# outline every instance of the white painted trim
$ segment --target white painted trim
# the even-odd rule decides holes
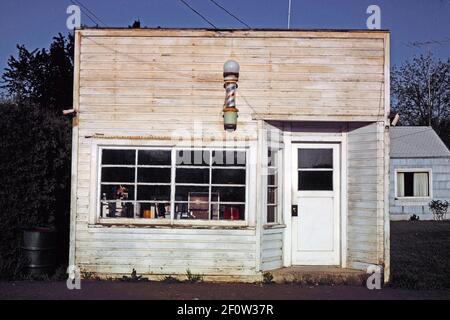
[[[433,187],[432,168],[427,167],[425,168],[394,168],[394,200],[409,202],[407,201],[418,201],[429,202],[433,197]],[[399,197],[397,193],[397,174],[400,173],[411,173],[422,172],[428,172],[428,185],[429,195],[425,197],[421,197],[409,196]],[[410,202],[410,205],[415,205],[414,203]]]
[[[341,204],[340,213],[340,219],[341,223],[340,227],[341,231],[341,242],[340,240],[341,248],[341,267],[346,268],[348,263],[347,258],[347,232],[348,210],[348,196],[347,191],[348,187],[348,183],[347,166],[348,168],[347,160],[348,158],[347,133],[343,132],[342,136],[342,140],[340,144],[341,152],[340,156],[341,156],[340,166],[341,176],[341,190],[340,199],[341,197],[340,206]]]
[[[292,183],[291,179],[286,178],[292,176],[292,144],[297,143],[309,143],[313,142],[322,143],[339,143],[341,156],[340,163],[341,179],[340,202],[340,243],[340,266],[344,268],[348,266],[347,255],[347,230],[348,210],[347,187],[348,180],[347,177],[347,135],[345,132],[331,133],[292,132],[291,127],[283,129],[284,157],[283,174],[284,172],[283,191],[284,195],[283,198],[283,215],[285,228],[283,242],[283,266],[286,267],[292,266],[292,248],[291,239],[292,235],[291,210],[292,197],[291,193]]]
[[[71,165],[71,185],[70,208],[70,219],[69,242],[69,266],[75,265],[76,261],[76,229],[77,213],[78,209],[77,205],[78,187],[78,165],[79,133],[79,116],[77,112],[72,121],[72,142]],[[75,111],[79,111],[80,101],[80,59],[81,53],[80,49],[81,41],[81,34],[79,30],[75,30],[74,43],[74,70],[73,93],[73,108]]]
[[[180,147],[157,145],[148,142],[144,145],[140,144],[135,147],[133,140],[111,140],[93,139],[91,143],[91,177],[90,181],[89,216],[88,220],[90,225],[98,223],[109,225],[111,224],[152,225],[156,226],[161,225],[210,226],[224,227],[229,226],[254,226],[256,221],[255,216],[255,211],[256,204],[252,197],[254,186],[250,182],[255,176],[253,166],[255,155],[255,143],[251,142],[245,147],[236,147],[231,149],[234,151],[246,151],[246,190],[245,215],[245,220],[239,221],[208,220],[174,220],[174,206],[171,205],[171,220],[156,219],[104,218],[100,218],[100,193],[101,169],[100,152],[104,149],[119,149],[142,150],[156,149],[159,150],[172,150],[172,165],[174,161],[173,153],[177,150],[186,149],[189,147]],[[222,146],[199,147],[190,147],[189,150],[211,150],[226,149]],[[175,183],[175,177],[176,176],[172,175],[170,186]],[[171,199],[170,202],[174,202],[173,191],[171,187]]]
[[[383,249],[384,247],[384,282],[387,283],[390,281],[390,195],[390,157],[389,159],[390,151],[390,137],[389,126],[384,126],[384,186],[384,238]]]
[[[290,177],[291,171],[292,148],[291,139],[292,139],[291,124],[287,123],[285,128],[283,128],[284,132],[283,138],[283,142],[285,147],[284,153],[284,157],[283,176],[285,177],[283,181],[283,203],[283,220],[286,227],[283,238],[283,266],[288,267],[292,265],[292,255],[291,230],[292,226],[291,221],[291,187],[292,181],[286,177]]]

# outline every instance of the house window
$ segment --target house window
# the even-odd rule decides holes
[[[117,149],[101,148],[100,189],[100,218],[188,219],[207,220],[245,220],[247,166],[246,151],[230,150],[151,149]]]
[[[268,151],[268,159],[267,192],[267,223],[281,223],[281,176],[282,176],[280,172],[281,168],[281,150],[269,148]]]
[[[430,171],[400,171],[396,173],[396,195],[398,198],[407,197],[415,197],[419,198],[430,197]]]

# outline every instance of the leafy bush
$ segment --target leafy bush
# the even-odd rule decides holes
[[[443,220],[443,219],[447,212],[447,210],[449,206],[449,201],[433,200],[429,203],[429,207],[432,212],[434,216],[435,220]]]
[[[199,274],[194,274],[189,270],[191,269],[187,269],[186,273],[187,281],[188,282],[193,283],[202,282],[203,280],[203,276]]]
[[[40,226],[50,226],[59,230],[59,237],[58,242],[61,246],[60,262],[63,263],[67,255],[70,196],[70,167],[71,127],[70,120],[45,109],[31,104],[0,104],[0,161],[0,174],[2,181],[0,192],[0,233],[2,237],[0,244],[0,278],[15,278],[21,273],[23,262],[21,255],[21,242],[22,228],[30,228]]]

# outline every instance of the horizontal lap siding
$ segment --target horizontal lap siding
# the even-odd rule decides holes
[[[390,180],[390,213],[392,218],[401,217],[401,219],[407,219],[414,214],[421,216],[422,219],[428,219],[432,218],[432,214],[429,209],[428,205],[429,201],[428,199],[424,201],[402,200],[395,199],[395,182],[394,178],[396,169],[403,169],[412,168],[416,169],[421,168],[432,170],[432,191],[433,199],[446,200],[450,202],[450,158],[419,158],[401,159],[395,158],[391,159],[390,170],[391,168]]]
[[[261,271],[270,270],[282,267],[283,261],[283,237],[284,229],[270,229],[266,230],[263,230],[262,237],[261,260]]]
[[[361,268],[369,264],[383,264],[384,220],[384,139],[383,133],[384,122],[379,122],[351,130],[348,134],[348,188],[347,251],[348,263],[350,267]]]
[[[241,65],[237,101],[240,112],[239,125],[251,126],[252,114],[268,113],[306,115],[330,120],[330,116],[337,115],[341,117],[366,116],[368,120],[376,118],[382,103],[384,42],[379,33],[371,38],[332,38],[300,38],[275,38],[269,32],[265,38],[256,32],[245,37],[215,36],[187,36],[183,33],[175,37],[153,36],[150,32],[143,36],[82,36],[81,45],[80,84],[80,121],[86,127],[108,130],[108,123],[117,128],[129,127],[132,122],[136,130],[165,125],[192,122],[195,118],[213,126],[222,124],[222,108],[224,97],[222,68],[225,61],[231,58],[236,59]]]
[[[79,224],[77,229],[76,260],[78,266],[84,271],[103,273],[130,274],[133,268],[139,273],[146,274],[185,274],[188,268],[191,272],[209,275],[250,275],[255,274],[255,230],[220,230],[145,228],[90,228]]]

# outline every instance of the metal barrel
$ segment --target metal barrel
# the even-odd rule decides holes
[[[32,229],[23,231],[22,244],[22,248],[26,261],[26,267],[29,274],[35,275],[50,274],[55,270],[56,260],[56,232],[52,230],[43,228],[41,229]]]

